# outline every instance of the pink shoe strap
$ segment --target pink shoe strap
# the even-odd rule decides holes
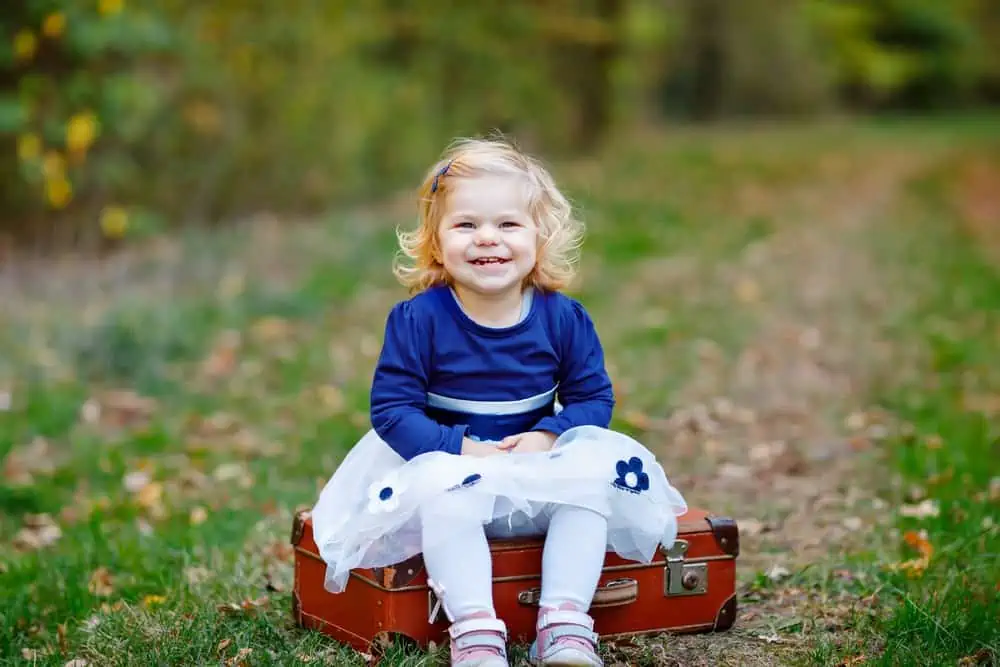
[[[554,609],[544,608],[539,612],[537,626],[539,630],[554,625],[568,625],[581,626],[589,631],[593,631],[594,621],[589,615],[578,611],[566,609]]]
[[[493,617],[470,617],[452,624],[449,628],[448,632],[452,639],[457,639],[464,635],[471,633],[498,633],[502,637],[506,637],[507,632],[505,622]]]

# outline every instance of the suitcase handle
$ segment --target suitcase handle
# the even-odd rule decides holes
[[[623,606],[636,601],[638,594],[638,581],[630,578],[622,578],[610,581],[597,588],[591,604],[591,608],[601,608]],[[541,595],[540,586],[519,592],[517,598],[519,603],[526,606],[538,606]]]

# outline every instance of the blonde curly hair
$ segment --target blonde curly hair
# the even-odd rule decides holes
[[[441,220],[447,210],[451,189],[448,183],[454,179],[471,178],[482,175],[505,176],[524,179],[527,189],[528,211],[538,229],[538,257],[534,268],[525,282],[543,290],[555,291],[566,287],[574,278],[584,231],[584,224],[573,217],[571,205],[557,187],[548,171],[535,159],[522,152],[509,142],[499,139],[458,139],[449,146],[438,161],[427,172],[418,190],[418,225],[411,231],[397,230],[400,252],[394,263],[393,272],[397,279],[412,292],[420,292],[436,285],[449,284],[450,278],[442,265],[438,232]]]

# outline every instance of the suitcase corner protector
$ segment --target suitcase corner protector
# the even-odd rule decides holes
[[[709,523],[713,535],[718,545],[722,552],[735,558],[739,555],[740,546],[738,525],[734,519],[728,517],[716,516],[710,516],[705,519]]]
[[[722,605],[716,615],[713,631],[725,631],[731,628],[734,624],[737,613],[737,594],[733,593]]]

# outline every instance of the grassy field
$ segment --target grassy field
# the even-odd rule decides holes
[[[622,139],[602,155],[554,168],[590,226],[577,296],[590,308],[604,341],[619,401],[615,424],[654,448],[689,501],[738,518],[741,526],[740,617],[728,634],[654,638],[608,649],[608,664],[921,664],[990,664],[1000,659],[1000,520],[1000,143],[983,118],[664,131]],[[350,445],[367,429],[367,391],[386,312],[404,293],[389,276],[395,225],[411,223],[406,198],[298,224],[261,218],[244,227],[153,242],[98,263],[83,257],[20,263],[0,269],[0,459],[0,662],[7,664],[365,664],[367,659],[291,624],[289,528],[295,508],[308,506]],[[444,657],[397,650],[387,664],[440,664]]]

